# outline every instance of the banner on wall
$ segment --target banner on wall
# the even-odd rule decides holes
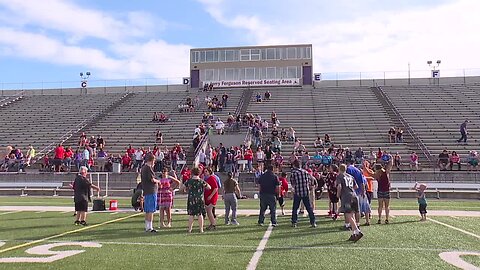
[[[206,81],[202,83],[207,84],[213,83],[213,87],[229,88],[230,87],[240,87],[271,86],[300,86],[300,79],[264,79],[262,80],[239,80],[217,81]]]

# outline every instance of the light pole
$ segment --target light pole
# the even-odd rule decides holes
[[[88,78],[90,77],[91,73],[88,71],[84,73],[82,72],[80,72],[80,76],[82,80],[81,81],[81,88],[84,89],[85,89],[85,95],[87,92]]]
[[[429,60],[428,59],[427,63],[431,69],[431,78],[433,79],[434,85],[436,80],[437,84],[439,84],[440,72],[440,71],[438,68],[441,63],[441,60],[438,60],[434,63],[433,61]]]

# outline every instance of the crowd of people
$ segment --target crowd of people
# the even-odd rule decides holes
[[[7,146],[5,152],[3,156],[3,160],[0,160],[0,172],[25,172],[25,169],[31,165],[32,160],[36,155],[36,151],[32,145],[29,145],[27,149],[25,155],[21,149],[13,146]]]
[[[344,213],[345,220],[344,228],[351,231],[350,241],[358,241],[364,236],[360,228],[361,218],[366,218],[362,226],[369,226],[372,208],[371,203],[373,195],[373,180],[378,180],[378,217],[377,224],[390,224],[390,172],[393,166],[393,159],[386,164],[376,163],[371,165],[368,160],[364,160],[359,168],[351,163],[337,165],[332,163],[323,171],[317,174],[311,170],[303,168],[299,160],[294,160],[289,175],[284,172],[274,172],[272,165],[266,165],[258,180],[259,192],[259,210],[258,225],[263,226],[265,222],[265,212],[270,209],[270,222],[273,227],[278,226],[276,213],[277,203],[280,207],[282,215],[284,215],[285,198],[290,191],[293,196],[293,202],[291,218],[292,227],[297,228],[299,216],[303,214],[302,206],[306,211],[312,228],[317,228],[315,213],[315,193],[321,186],[326,185],[329,201],[329,216],[333,219],[337,219],[340,213]],[[234,173],[229,172],[223,182],[213,168],[202,163],[190,170],[187,166],[181,173],[181,179],[169,175],[168,169],[163,170],[159,179],[153,170],[156,163],[155,155],[147,154],[145,163],[141,169],[141,187],[143,191],[145,218],[145,232],[157,232],[153,225],[155,212],[160,211],[159,228],[171,227],[171,211],[174,189],[183,189],[187,194],[187,212],[189,216],[187,231],[192,233],[195,217],[198,221],[200,233],[204,231],[204,222],[208,221],[207,230],[215,230],[217,226],[215,210],[218,200],[221,195],[225,205],[225,225],[240,225],[236,213],[239,199],[242,195]],[[413,187],[417,192],[422,220],[426,219],[426,201],[424,192],[427,185],[421,184]]]

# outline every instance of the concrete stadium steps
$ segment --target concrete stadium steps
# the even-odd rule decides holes
[[[51,95],[25,96],[21,102],[14,102],[8,106],[8,110],[16,115],[13,117],[5,117],[0,119],[0,147],[4,147],[10,145],[16,146],[26,151],[28,144],[32,144],[38,151],[42,149],[53,142],[59,142],[59,138],[82,121],[92,115],[101,111],[120,98],[124,94],[99,95]]]
[[[106,152],[114,154],[121,154],[125,152],[126,147],[130,144],[134,147],[152,147],[156,144],[155,139],[156,130],[160,130],[163,134],[163,145],[170,147],[179,142],[187,150],[191,145],[193,137],[193,131],[196,125],[200,124],[204,113],[208,111],[204,100],[207,95],[211,97],[215,95],[220,99],[225,91],[215,90],[210,92],[199,92],[195,91],[185,92],[164,92],[132,93],[133,96],[123,104],[111,112],[92,126],[85,129],[86,136],[95,136],[102,135],[106,142]],[[242,94],[242,90],[229,92],[229,107],[220,112],[214,112],[213,115],[220,118],[225,122],[229,112],[234,112]],[[198,96],[200,105],[194,112],[179,112],[177,105],[185,101],[188,95],[193,99]],[[171,120],[165,123],[152,122],[153,113],[162,111],[168,115]],[[67,142],[67,144],[76,146],[79,138],[73,138]]]
[[[476,120],[480,114],[480,87],[476,86],[465,86],[457,85],[449,86],[444,85],[440,86],[412,86],[382,87],[383,91],[386,93],[403,116],[422,140],[435,158],[445,147],[450,151],[456,150],[460,154],[462,158],[465,158],[470,150],[479,150],[480,146],[480,124]],[[467,127],[469,133],[468,138],[468,145],[460,144],[455,141],[460,137],[459,126],[466,119],[472,120]]]
[[[251,102],[247,112],[252,113],[257,113],[264,118],[270,120],[270,112],[275,111],[280,122],[280,129],[292,127],[296,130],[296,134],[305,145],[310,152],[314,151],[313,144],[317,136],[322,136],[327,133],[331,136],[335,144],[355,150],[359,147],[363,147],[364,151],[376,151],[378,147],[393,152],[398,152],[405,158],[409,155],[411,150],[403,143],[390,144],[388,140],[387,131],[393,125],[386,114],[378,100],[369,87],[327,87],[318,89],[304,88],[285,88],[271,89],[272,97],[270,101],[259,103]],[[282,153],[287,154],[293,150],[292,142],[283,144]]]

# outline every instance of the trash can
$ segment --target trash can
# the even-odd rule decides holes
[[[121,173],[121,164],[116,162],[114,162],[113,165],[113,173],[119,173],[117,174]]]

